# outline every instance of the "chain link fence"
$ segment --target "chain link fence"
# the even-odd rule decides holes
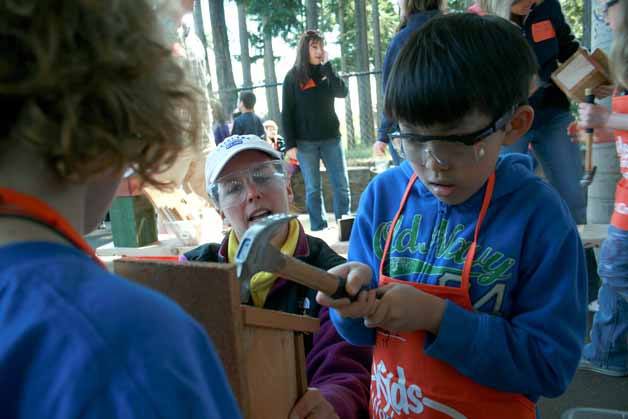
[[[376,140],[377,130],[381,115],[377,113],[378,105],[383,107],[383,97],[382,92],[378,92],[376,86],[376,77],[381,76],[381,70],[374,71],[342,73],[338,75],[347,83],[349,94],[345,99],[336,99],[335,108],[340,124],[341,136],[348,149],[369,147]],[[276,89],[281,102],[283,82],[264,83],[233,89],[226,89],[210,92],[212,97],[217,98],[220,94],[229,93],[239,94],[244,91],[252,91],[256,96],[257,100],[255,110],[256,114],[264,121],[270,119],[274,120],[280,127],[280,136],[282,134],[280,109],[272,109],[267,100],[269,89]],[[370,100],[359,94],[358,82],[365,84],[370,92]],[[235,116],[238,110],[225,110],[227,115]]]

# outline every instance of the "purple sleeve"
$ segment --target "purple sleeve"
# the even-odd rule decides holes
[[[334,408],[341,419],[353,419],[368,417],[368,407],[370,390],[372,349],[368,347],[354,346],[345,341],[339,336],[330,320],[328,309],[322,308],[319,315],[321,325],[320,329],[313,337],[313,346],[306,359],[306,363],[309,386],[318,388],[324,396]]]

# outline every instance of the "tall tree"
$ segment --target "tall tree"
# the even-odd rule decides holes
[[[246,24],[246,11],[247,7],[246,0],[237,0],[238,19],[240,50],[240,59],[242,67],[243,77],[243,87],[248,87],[252,86],[251,65],[251,60],[249,52],[249,35]]]
[[[212,32],[212,37],[214,45],[214,52],[216,64],[216,70],[220,100],[224,110],[229,113],[235,108],[237,101],[236,89],[231,64],[231,58],[225,20],[224,5],[223,0],[209,0],[209,7]]]
[[[360,74],[358,78],[359,111],[360,115],[360,135],[362,144],[368,144],[373,142],[374,136],[373,111],[371,99],[370,74]],[[364,73],[369,71],[367,31],[366,0],[355,0],[356,42],[356,49],[358,65],[358,71]]]
[[[306,29],[318,29],[319,25],[319,15],[318,4],[317,0],[306,0]]]
[[[196,34],[202,43],[204,49],[206,68],[208,74],[211,74],[209,63],[209,57],[207,52],[207,48],[208,44],[207,39],[205,32],[203,19],[201,5],[201,0],[195,0],[194,3],[193,11],[194,29]],[[209,78],[209,83],[207,87],[211,93],[212,90],[211,81],[211,75]]]
[[[346,4],[345,0],[338,0],[337,11],[337,18],[339,26],[339,30],[341,39],[340,44],[341,48],[341,55],[340,59],[341,65],[341,71],[344,75],[347,73],[346,44],[342,39],[342,38],[346,36],[345,27],[345,8]],[[353,115],[351,101],[351,96],[350,94],[345,97],[345,123],[348,146],[351,148],[356,145],[355,138],[353,120]],[[345,78],[345,83],[349,84],[349,77]]]
[[[257,48],[264,51],[264,61],[265,83],[271,86],[266,87],[266,94],[269,116],[279,124],[281,120],[279,108],[279,101],[276,83],[277,83],[274,63],[275,59],[272,44],[273,37],[280,36],[289,44],[294,45],[303,28],[297,17],[302,14],[303,10],[301,0],[247,0],[249,15],[259,23],[257,32],[262,34],[262,38],[251,32],[251,42]]]
[[[278,94],[276,85],[277,81],[276,77],[274,61],[274,55],[272,43],[272,31],[268,23],[268,17],[266,17],[264,23],[264,64],[266,91],[266,96],[269,115],[269,118],[277,122],[279,122],[281,118],[280,111]]]
[[[382,82],[382,75],[381,71],[382,67],[382,50],[380,29],[378,0],[371,0],[371,9],[373,40],[373,50],[374,48],[373,62],[376,73],[375,75],[376,87],[376,107],[378,116],[382,115],[383,111]]]

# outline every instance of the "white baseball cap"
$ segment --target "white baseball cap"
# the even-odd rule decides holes
[[[206,188],[209,194],[210,184],[214,183],[227,163],[238,154],[247,150],[257,150],[267,154],[274,159],[281,159],[281,154],[277,151],[267,142],[255,135],[236,135],[225,138],[216,148],[206,156],[205,173]]]

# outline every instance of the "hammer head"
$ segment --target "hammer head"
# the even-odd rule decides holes
[[[274,214],[260,220],[248,228],[241,240],[236,255],[236,269],[237,275],[240,281],[240,296],[243,303],[249,301],[250,291],[250,279],[254,274],[262,271],[273,272],[281,260],[281,252],[270,244],[274,235],[281,226],[297,216],[296,215],[284,214]]]

